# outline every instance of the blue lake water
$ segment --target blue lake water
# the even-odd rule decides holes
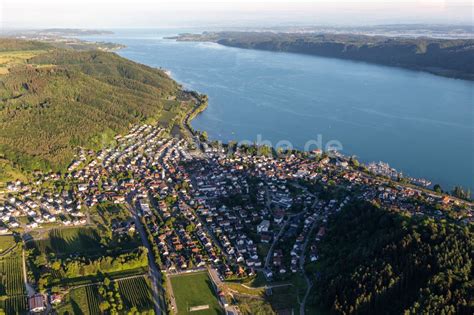
[[[206,130],[210,138],[224,141],[233,140],[267,140],[275,145],[282,140],[290,141],[294,147],[302,149],[308,140],[318,140],[319,134],[324,145],[331,140],[338,140],[343,146],[343,153],[356,156],[363,162],[377,161],[381,160],[411,176],[423,177],[450,189],[455,185],[461,185],[474,191],[474,82],[446,78],[420,72],[356,62],[302,55],[230,48],[211,43],[176,42],[162,37],[176,34],[184,30],[117,30],[114,35],[91,37],[86,39],[114,41],[127,45],[119,54],[134,61],[169,70],[173,78],[188,88],[207,94],[210,100],[208,109],[191,122],[196,129]]]

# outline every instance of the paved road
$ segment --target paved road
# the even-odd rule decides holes
[[[23,273],[24,283],[28,297],[30,297],[36,294],[36,292],[33,288],[28,282],[27,271],[26,266],[25,251],[23,248],[22,253],[22,269]]]
[[[264,270],[268,269],[268,265],[270,264],[271,259],[273,255],[273,251],[276,244],[280,237],[281,237],[290,221],[290,218],[288,218],[283,225],[280,230],[276,237],[275,236],[273,241],[267,254],[265,261]]]
[[[213,243],[213,245],[217,247],[220,251],[226,258],[229,262],[235,260],[232,256],[227,253],[222,247],[219,240],[218,240],[214,234],[209,228],[206,222],[203,221],[193,208],[194,207],[189,207],[190,210],[194,215],[197,219],[201,225],[202,228],[211,239]]]
[[[151,245],[150,245],[148,240],[147,235],[136,210],[133,204],[131,195],[128,199],[129,205],[129,209],[133,216],[135,221],[135,225],[139,233],[142,240],[143,245],[148,249],[149,274],[151,281],[155,311],[156,315],[160,315],[163,313],[162,309],[164,309],[163,301],[162,297],[164,292],[161,286],[162,280],[160,271],[155,262]]]
[[[219,289],[219,290],[223,290],[222,289],[225,285],[221,280],[219,277],[217,270],[214,268],[209,266],[208,268],[209,276],[210,274],[212,280]],[[237,315],[241,313],[236,305],[227,305],[229,306],[221,305],[224,307],[226,315],[227,314]]]
[[[300,315],[304,315],[305,313],[305,305],[313,284],[312,282],[306,273],[304,267],[304,265],[306,257],[306,249],[309,242],[311,236],[314,230],[320,221],[319,217],[313,223],[308,233],[302,248],[302,254],[300,257],[299,266],[307,284],[307,289],[305,293],[304,297],[300,304]],[[317,201],[318,203],[318,198],[316,198],[312,206],[313,210],[315,208]]]
[[[264,269],[267,269],[271,259],[275,245],[286,229],[286,228],[291,221],[292,218],[300,215],[306,212],[308,210],[306,209],[305,209],[300,212],[295,214],[288,215],[288,218],[283,225],[280,230],[278,234],[274,239],[266,257],[265,262]]]
[[[276,243],[285,229],[287,224],[289,221],[288,219],[284,224],[280,230],[278,234],[274,239],[269,249],[266,257],[264,266],[264,270],[267,270],[273,254],[273,250]],[[269,191],[268,186],[265,186],[265,205],[268,211],[271,212],[271,200]]]
[[[169,295],[172,308],[173,312],[176,314],[178,313],[178,309],[176,301],[174,294],[173,287],[172,289],[171,281],[169,276],[167,276],[167,279],[166,284],[167,288],[166,289]]]
[[[309,242],[310,236],[314,230],[317,224],[316,220],[312,225],[310,230],[307,235],[308,235],[302,248],[302,253],[303,253],[300,257],[300,259],[299,263],[301,271],[306,281],[307,285],[306,293],[305,294],[303,299],[300,304],[300,315],[304,315],[305,313],[305,304],[308,296],[310,292],[312,286],[312,282],[309,278],[304,269],[304,264],[306,257],[306,248]]]

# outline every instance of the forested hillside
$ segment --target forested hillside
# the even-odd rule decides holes
[[[96,51],[81,52],[70,50],[60,50],[41,43],[9,40],[0,40],[0,48],[6,60],[10,60],[8,54],[16,57],[16,62],[9,67],[6,74],[0,75],[0,157],[9,160],[18,168],[28,171],[36,169],[47,170],[58,170],[64,168],[71,160],[76,146],[96,148],[110,141],[115,133],[123,131],[131,124],[151,118],[169,117],[170,120],[185,109],[179,107],[179,102],[173,102],[171,107],[167,98],[176,94],[180,87],[162,71],[130,61],[112,53]],[[18,58],[26,49],[35,50],[34,56],[28,55],[22,59]]]
[[[223,45],[242,48],[299,53],[335,58],[354,60],[425,71],[440,75],[465,79],[474,80],[474,40],[460,39],[455,40],[424,38],[398,38],[379,36],[368,36],[348,34],[281,33],[265,32],[219,32],[217,33],[204,33],[200,35],[186,34],[179,36],[177,40],[190,41],[212,41]]]
[[[474,242],[472,225],[466,226],[425,218],[411,218],[381,209],[369,204],[361,203],[348,207],[336,216],[329,224],[330,229],[321,243],[319,273],[314,288],[313,302],[337,314],[472,314],[474,310],[473,259]]]

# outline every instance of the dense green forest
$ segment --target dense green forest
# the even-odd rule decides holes
[[[0,76],[0,157],[8,160],[23,171],[39,170],[61,170],[70,162],[76,146],[97,148],[109,142],[117,132],[123,132],[132,124],[152,118],[158,119],[162,116],[172,118],[177,113],[184,111],[179,102],[174,102],[173,108],[163,106],[168,103],[167,99],[176,94],[180,87],[162,71],[127,60],[113,53],[97,51],[78,51],[53,48],[43,43],[6,39],[0,39],[0,50],[8,60],[9,51],[18,59],[18,53],[27,50],[43,50],[25,60],[24,64],[16,64],[8,69],[8,73]]]
[[[327,234],[320,244],[320,259],[314,287],[313,302],[337,314],[472,314],[474,310],[474,285],[472,276],[473,268],[472,262],[474,246],[472,225],[465,226],[425,217],[408,217],[395,212],[390,212],[367,203],[358,203],[347,207],[331,220]]]
[[[328,57],[354,60],[426,71],[440,75],[465,79],[474,80],[474,40],[462,39],[451,40],[445,39],[421,38],[399,38],[379,36],[368,36],[349,34],[282,33],[266,32],[213,32],[200,35],[186,34],[179,36],[177,40],[192,41],[212,41],[223,45],[242,48],[299,53]]]

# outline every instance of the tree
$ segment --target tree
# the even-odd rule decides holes
[[[470,198],[471,193],[469,189],[466,191],[460,186],[455,186],[452,192],[453,196],[457,197],[457,198],[469,200]]]
[[[435,184],[433,187],[434,191],[438,193],[442,193],[442,189],[440,185],[439,184]]]
[[[351,157],[350,159],[350,163],[353,167],[358,168],[360,164],[358,160],[354,157]]]
[[[99,309],[103,312],[107,311],[111,306],[109,302],[107,301],[102,301],[99,305]]]
[[[61,288],[58,286],[54,286],[51,288],[51,292],[53,293],[57,293],[61,292]]]
[[[110,287],[109,286],[111,282],[109,278],[105,278],[103,282],[106,287]]]
[[[200,137],[201,141],[202,141],[206,142],[208,139],[208,135],[206,131],[202,131]]]
[[[58,260],[56,260],[56,261],[52,263],[51,268],[56,271],[59,271],[61,268],[61,262]]]
[[[468,283],[471,278],[471,254],[474,246],[472,242],[473,232],[472,228],[433,218],[410,217],[367,203],[358,202],[349,205],[330,219],[325,237],[318,245],[320,254],[319,267],[325,273],[318,274],[313,302],[336,314],[403,314],[407,311],[411,314],[472,314],[472,308],[467,302],[472,294]]]
[[[38,281],[38,287],[40,291],[42,291],[48,286],[49,282],[48,276],[44,276],[44,274]]]
[[[186,226],[186,232],[189,233],[193,232],[195,229],[195,225],[191,223],[190,224]]]

